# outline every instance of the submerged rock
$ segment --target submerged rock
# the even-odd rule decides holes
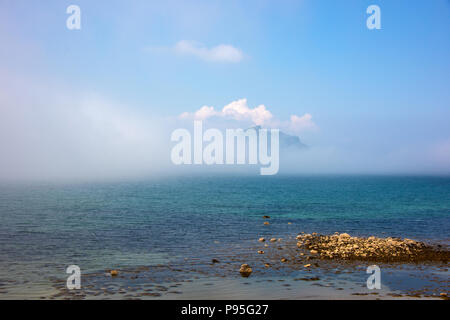
[[[240,274],[244,277],[249,277],[252,272],[252,268],[247,264],[242,264],[239,271],[240,271]]]

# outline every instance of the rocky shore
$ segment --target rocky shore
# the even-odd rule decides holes
[[[111,269],[83,275],[83,290],[67,290],[65,280],[54,279],[55,294],[51,295],[49,299],[91,299],[106,298],[129,299],[143,299],[172,297],[191,298],[191,289],[194,294],[203,287],[211,288],[218,283],[226,288],[239,277],[239,286],[245,286],[244,293],[252,286],[271,290],[281,297],[288,297],[293,299],[310,297],[312,293],[328,297],[365,299],[418,298],[448,299],[448,263],[450,252],[447,245],[431,244],[410,239],[370,237],[357,237],[344,233],[327,234],[309,233],[297,233],[293,230],[288,233],[277,234],[270,231],[243,242],[222,246],[218,241],[212,255],[201,259],[197,257],[185,258],[172,263],[138,267],[129,269]],[[382,283],[383,291],[366,289],[367,266],[377,264],[383,271]],[[260,290],[256,289],[253,294],[257,295]]]
[[[436,261],[447,263],[450,257],[450,251],[438,245],[434,246],[428,245],[424,243],[406,238],[404,239],[388,237],[389,238],[367,237],[353,237],[346,233],[336,233],[333,235],[324,235],[313,233],[311,234],[299,234],[296,238],[297,242],[297,246],[303,254],[323,259],[359,260],[363,261],[384,262],[413,262]]]

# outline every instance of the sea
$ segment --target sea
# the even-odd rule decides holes
[[[345,175],[289,176],[257,176],[194,175],[178,177],[160,177],[137,181],[73,183],[0,183],[0,299],[120,299],[124,298],[137,299],[229,299],[295,299],[431,297],[449,289],[449,274],[447,265],[415,265],[387,266],[383,275],[386,283],[380,292],[369,292],[366,286],[366,263],[345,266],[335,265],[306,271],[300,266],[264,268],[262,259],[256,252],[259,247],[258,237],[275,238],[287,245],[299,232],[329,234],[344,232],[354,236],[402,237],[447,246],[450,242],[450,176],[349,176]],[[66,289],[67,268],[71,265],[80,266],[82,290]],[[240,277],[239,266],[243,263],[253,263],[253,274],[247,278]],[[109,270],[118,270],[120,276],[112,277]]]

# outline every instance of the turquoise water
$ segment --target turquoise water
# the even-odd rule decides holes
[[[355,235],[397,236],[429,241],[448,243],[450,227],[450,177],[331,176],[267,177],[194,177],[156,179],[152,181],[119,183],[1,185],[0,190],[0,296],[15,292],[20,296],[21,291],[44,287],[54,279],[66,278],[65,269],[70,264],[78,264],[85,273],[102,271],[107,269],[164,264],[185,259],[212,257],[218,245],[222,248],[263,236],[296,234],[301,231],[322,233],[345,232]],[[261,224],[262,215],[272,216],[270,228]]]

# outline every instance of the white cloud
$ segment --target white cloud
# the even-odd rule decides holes
[[[197,120],[204,120],[213,116],[221,116],[220,112],[216,112],[212,106],[210,107],[205,105],[198,110],[194,113],[192,114],[188,112],[183,112],[180,116],[180,118],[185,119],[193,118]]]
[[[221,62],[229,62],[236,63],[241,61],[244,56],[241,50],[232,46],[227,44],[220,44],[214,47],[209,48],[198,42],[185,40],[182,40],[177,43],[174,48],[175,52],[185,55],[191,55],[199,58],[206,61]]]
[[[308,113],[307,113],[302,116],[292,115],[291,115],[290,119],[289,128],[292,132],[296,132],[297,133],[308,130],[313,130],[317,129],[317,128],[316,124],[312,121],[312,115]]]
[[[204,120],[211,117],[224,117],[232,119],[239,121],[250,121],[256,125],[260,125],[267,124],[273,117],[272,113],[263,105],[260,105],[254,108],[250,108],[247,103],[247,99],[243,98],[232,102],[225,106],[221,111],[217,111],[211,106],[204,106],[195,112],[191,113],[185,112],[180,115],[181,118],[193,118],[197,120]]]
[[[291,116],[289,121],[281,121],[274,118],[273,114],[269,111],[265,105],[260,105],[254,108],[248,107],[247,99],[243,98],[232,102],[224,106],[222,110],[215,110],[213,106],[203,106],[200,109],[193,113],[185,112],[180,115],[180,118],[187,119],[205,120],[212,117],[221,117],[231,119],[238,121],[249,121],[255,125],[263,125],[267,127],[283,129],[285,131],[298,134],[298,133],[306,131],[313,131],[318,129],[317,125],[313,122],[311,114],[307,113],[302,116],[292,115]]]
[[[206,119],[210,117],[214,116],[218,114],[214,109],[214,107],[213,107],[204,106],[197,111],[196,110],[195,117],[197,119]]]
[[[227,105],[222,109],[222,114],[225,116],[229,116],[236,120],[246,120],[250,119],[254,124],[259,125],[266,123],[271,120],[273,116],[270,111],[266,109],[265,105],[260,105],[252,109],[248,107],[246,98],[238,100],[234,101]]]

